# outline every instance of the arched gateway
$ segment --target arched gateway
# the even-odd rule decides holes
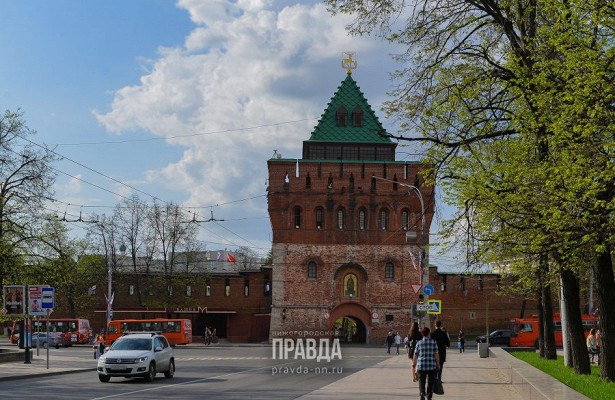
[[[369,310],[357,303],[346,303],[335,308],[331,313],[330,321],[333,323],[331,329],[342,342],[351,343],[369,343],[369,337],[370,327],[368,323],[370,316]]]

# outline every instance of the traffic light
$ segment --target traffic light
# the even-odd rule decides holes
[[[425,302],[424,298],[424,294],[419,294],[418,297],[418,304],[424,304]]]

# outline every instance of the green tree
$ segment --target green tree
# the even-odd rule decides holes
[[[20,110],[14,111],[7,110],[0,118],[0,283],[4,284],[19,282],[19,278],[24,266],[28,250],[39,237],[38,233],[44,211],[44,202],[51,196],[55,175],[50,164],[56,159],[50,152],[29,140],[36,132],[27,127]]]
[[[566,272],[579,260],[571,250],[581,246],[595,258],[594,267],[603,334],[602,378],[615,380],[615,311],[607,305],[615,293],[615,282],[611,257],[613,201],[614,197],[612,152],[613,146],[613,34],[615,10],[611,2],[570,0],[490,0],[398,1],[330,0],[331,10],[352,13],[357,17],[349,29],[356,34],[372,32],[398,44],[403,52],[395,58],[404,66],[394,75],[400,83],[386,106],[388,113],[404,120],[399,140],[418,141],[429,145],[429,161],[434,163],[433,177],[463,212],[455,222],[464,222],[472,244],[487,249],[475,254],[482,262],[501,255],[534,259],[527,265],[537,269],[537,278],[547,289],[555,264],[564,284],[575,283]],[[554,349],[550,332],[545,332],[546,356],[553,357]],[[588,373],[588,363],[578,358],[577,372]],[[540,293],[544,306],[550,297],[547,290]],[[551,328],[550,319],[545,315],[543,328]]]

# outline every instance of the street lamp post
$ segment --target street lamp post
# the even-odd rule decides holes
[[[423,265],[425,257],[425,251],[424,247],[425,239],[425,210],[423,197],[418,187],[384,178],[373,176],[373,178],[384,181],[390,182],[399,185],[408,189],[408,193],[413,192],[416,194],[419,200],[421,208],[421,234],[419,240],[420,257],[419,262],[419,282],[422,286],[424,280],[423,277]]]
[[[418,187],[384,178],[372,176],[374,178],[380,180],[397,184],[408,189],[409,195],[411,191],[416,194],[419,200],[421,208],[421,234],[419,240],[419,284],[422,285],[425,283],[427,283],[423,276],[424,274],[424,268],[423,268],[425,257],[425,209],[423,197]]]
[[[112,259],[113,255],[108,256],[108,285],[107,300],[106,323],[107,321],[106,328],[106,333],[108,331],[110,322],[112,318],[112,305],[114,298],[112,287]],[[121,256],[124,256],[126,249],[126,247],[123,243],[120,247]]]

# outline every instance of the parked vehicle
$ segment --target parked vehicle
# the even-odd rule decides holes
[[[157,373],[163,372],[166,378],[172,378],[175,372],[174,353],[172,348],[166,338],[159,333],[151,332],[149,333],[135,333],[127,334],[115,340],[113,344],[98,360],[97,369],[99,380],[103,382],[109,382],[111,377],[121,377],[128,378],[143,377],[149,382],[153,381]]]
[[[32,347],[36,347],[39,346],[43,348],[47,348],[48,346],[53,347],[57,349],[61,347],[67,347],[71,344],[65,340],[59,333],[50,332],[48,336],[46,332],[36,332],[32,334]]]
[[[489,334],[489,345],[491,346],[495,345],[498,346],[510,346],[510,341],[512,334],[512,330],[495,330]],[[476,343],[486,343],[486,339],[485,335],[476,337]]]

